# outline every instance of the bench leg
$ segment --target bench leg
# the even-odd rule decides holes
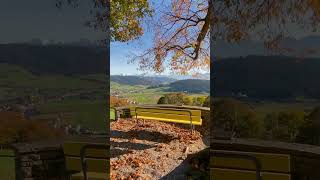
[[[191,131],[191,135],[193,135],[194,126],[192,124],[190,129]]]

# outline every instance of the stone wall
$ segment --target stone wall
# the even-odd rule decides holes
[[[64,157],[62,148],[61,143],[57,142],[51,143],[38,143],[26,144],[28,143],[14,144],[13,149],[15,150],[16,156],[16,180],[26,180],[59,179],[66,179],[64,163]]]

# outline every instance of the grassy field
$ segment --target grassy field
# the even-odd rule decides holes
[[[15,180],[15,161],[14,157],[4,157],[7,156],[12,156],[14,155],[12,151],[10,150],[0,150],[0,173],[1,177],[0,179],[5,180]]]
[[[266,103],[252,103],[251,105],[255,110],[256,112],[265,114],[269,113],[274,112],[297,110],[308,112],[309,112],[315,107],[320,105],[320,103],[312,102],[299,103],[295,102],[290,103],[272,102],[268,102]]]
[[[5,103],[10,100],[17,98],[27,99],[27,96],[39,98],[45,99],[45,103],[36,101],[36,108],[41,114],[31,118],[46,120],[56,119],[59,113],[62,113],[65,117],[67,121],[73,124],[80,124],[83,126],[91,129],[104,130],[105,124],[105,116],[107,106],[106,101],[106,86],[107,76],[102,74],[98,74],[75,76],[53,75],[44,75],[38,76],[31,73],[18,66],[3,64],[0,63],[0,102]],[[64,100],[58,100],[64,95]],[[82,97],[84,96],[88,99]]]
[[[143,85],[136,86],[124,85],[113,82],[112,81],[110,87],[111,92],[118,92],[121,96],[122,97],[126,98],[132,101],[135,101],[141,104],[155,104],[158,102],[159,98],[165,94],[172,93],[167,91],[166,87],[154,88],[150,89],[146,88],[149,86],[141,86]],[[191,96],[206,96],[209,94],[188,94]]]
[[[102,100],[97,100],[93,101],[89,100],[81,100],[75,99],[77,100],[66,100],[62,102],[52,102],[39,106],[38,108],[41,113],[42,114],[34,118],[41,119],[56,119],[59,113],[61,113],[64,120],[74,125],[79,124],[84,127],[93,129],[101,131],[105,130],[106,117],[107,109],[106,101]]]
[[[106,82],[106,76],[100,74],[74,77],[59,75],[46,75],[36,76],[20,67],[12,65],[4,64],[0,64],[0,97],[2,101],[8,99],[16,98],[21,97],[32,94],[36,94],[37,91],[41,91],[51,95],[66,93],[73,91],[96,91],[100,89],[105,90],[106,85],[103,82],[103,76]]]

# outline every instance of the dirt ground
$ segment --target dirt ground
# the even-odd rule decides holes
[[[189,126],[181,125],[177,125],[173,123],[167,123],[155,121],[138,121],[130,119],[119,119],[119,120],[111,123],[111,157],[110,161],[111,167],[111,179],[184,179],[183,175],[191,165],[187,160],[187,158],[204,149],[209,145],[209,137],[208,132],[203,132],[205,129],[196,128],[192,135]]]

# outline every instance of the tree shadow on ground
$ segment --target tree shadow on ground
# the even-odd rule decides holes
[[[122,155],[131,153],[131,150],[125,149],[111,148],[110,151],[111,149],[110,158],[114,158]]]
[[[115,142],[111,141],[112,148],[110,149],[111,151],[111,158],[117,157],[125,154],[132,153],[133,150],[143,150],[155,147],[154,145],[150,145],[138,143],[128,142]]]
[[[168,174],[160,179],[161,180],[183,180],[187,179],[194,180],[209,180],[209,172],[210,174],[209,167],[209,161],[210,159],[209,148],[207,148],[197,153],[189,155],[188,156],[181,164]]]
[[[155,132],[143,130],[131,130],[126,132],[114,130],[112,130],[111,133],[111,138],[115,138],[134,139],[150,141],[154,142],[163,143],[168,143],[173,140],[177,138],[173,135],[164,134],[159,132]]]
[[[131,150],[141,150],[148,149],[156,146],[152,145],[144,144],[141,143],[129,142],[117,142],[111,141],[111,145],[114,147],[121,148],[125,148]]]

